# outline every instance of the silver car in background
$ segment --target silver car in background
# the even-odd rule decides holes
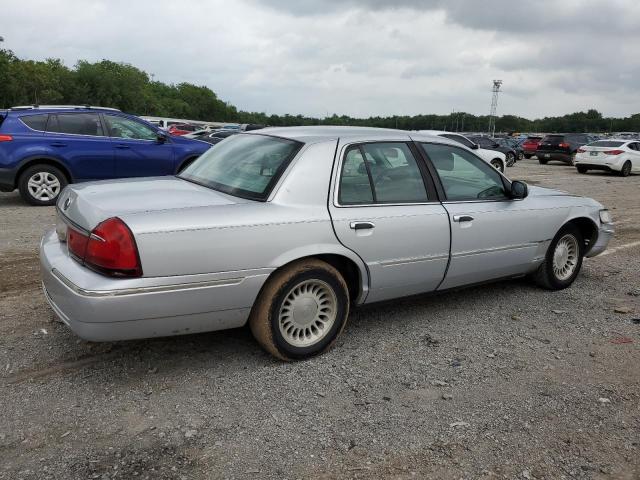
[[[57,227],[43,236],[40,253],[44,292],[55,313],[79,336],[97,342],[195,333],[243,326],[248,322],[257,340],[267,351],[281,359],[302,359],[328,350],[345,326],[350,308],[357,305],[506,278],[529,275],[546,289],[561,289],[570,286],[580,271],[583,258],[600,254],[613,234],[609,212],[595,200],[511,181],[459,143],[440,137],[413,132],[349,127],[292,127],[268,129],[232,136],[204,154],[178,176],[122,180],[69,185],[59,197]]]

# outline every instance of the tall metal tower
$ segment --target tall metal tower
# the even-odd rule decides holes
[[[495,134],[495,118],[497,110],[498,98],[500,88],[503,82],[502,80],[493,80],[492,96],[491,111],[490,109],[488,134],[493,137]]]

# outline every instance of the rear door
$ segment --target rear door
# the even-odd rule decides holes
[[[159,141],[157,131],[145,124],[130,118],[113,114],[103,114],[108,132],[111,138],[115,154],[115,177],[133,177],[170,175],[175,173],[175,164],[173,144],[169,138],[164,141]]]
[[[446,198],[443,202],[451,220],[451,259],[446,276],[440,288],[445,289],[524,273],[531,269],[535,258],[544,253],[545,238],[539,227],[543,217],[542,212],[535,210],[534,199],[511,200],[506,193],[507,184],[499,173],[473,154],[461,148],[443,144],[421,143],[441,182]]]
[[[339,157],[329,206],[335,232],[341,243],[358,254],[367,265],[370,275],[370,289],[367,302],[381,300],[435,290],[444,277],[449,255],[449,222],[447,212],[437,200],[434,184],[426,171],[425,165],[418,161],[419,156],[415,147],[408,139],[364,143],[352,142],[339,142]]]
[[[114,178],[114,153],[111,143],[105,133],[103,124],[98,113],[58,113],[50,114],[46,128],[47,134],[43,138],[53,155],[62,160],[69,169],[75,181],[96,180]]]

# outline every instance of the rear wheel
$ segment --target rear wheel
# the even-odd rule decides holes
[[[524,154],[524,158],[526,159],[530,159],[534,156],[531,154]]]
[[[518,156],[518,160],[522,160],[524,158],[524,154],[523,152],[519,152]]]
[[[576,153],[572,153],[570,156],[569,160],[569,164],[572,166],[575,166],[575,161]]]
[[[512,167],[516,160],[515,156],[512,152],[508,152],[506,155],[506,166],[508,167]]]
[[[24,200],[32,205],[41,206],[47,206],[54,205],[61,191],[68,183],[66,177],[61,170],[53,166],[44,164],[39,164],[27,168],[21,175],[18,183],[19,191]]]
[[[551,290],[560,290],[568,287],[573,283],[581,268],[583,258],[584,242],[581,234],[578,228],[573,225],[567,225],[562,227],[551,242],[544,261],[540,266],[534,275],[534,279],[538,285]]]
[[[582,166],[577,166],[577,169],[578,173],[583,174],[587,173],[588,169],[586,167]]]
[[[631,173],[632,165],[630,161],[628,159],[624,164],[620,172],[620,176],[624,177],[628,177]]]
[[[539,163],[543,165],[546,165],[548,162],[548,160],[540,158],[541,157],[538,157]]]
[[[504,169],[503,164],[499,159],[492,159],[490,163],[492,166],[501,172],[504,173]]]
[[[332,346],[346,325],[350,305],[348,288],[341,274],[331,265],[316,259],[305,259],[293,263],[274,274],[263,288],[251,311],[249,322],[253,335],[265,350],[278,358],[285,360],[299,360],[311,357],[324,352]]]

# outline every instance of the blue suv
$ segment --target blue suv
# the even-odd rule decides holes
[[[127,177],[170,175],[177,173],[212,146],[208,143],[173,136],[142,120],[114,109],[84,106],[30,106],[0,110],[0,191],[10,192],[17,188],[24,199],[32,205],[53,205],[62,189],[69,183]]]

